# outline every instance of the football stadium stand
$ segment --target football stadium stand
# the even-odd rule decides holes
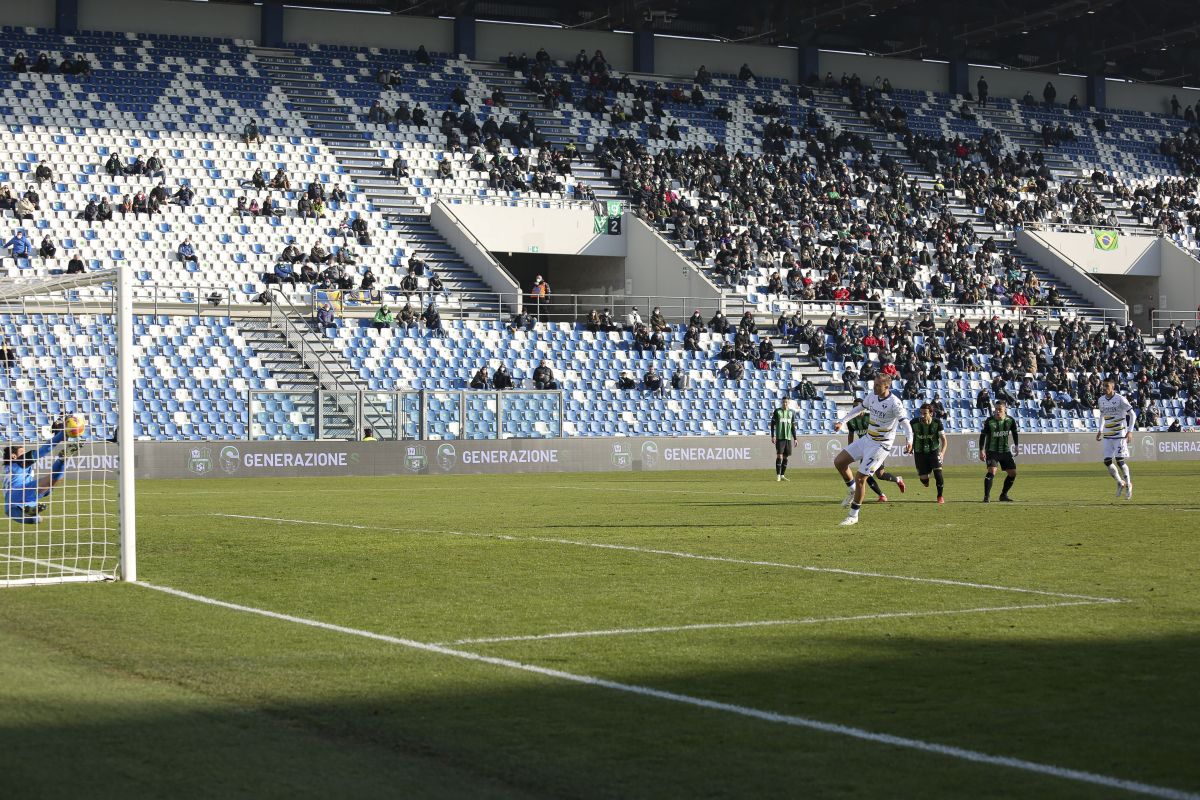
[[[938,399],[950,431],[975,430],[993,399],[1011,394],[1017,415],[1031,431],[1090,431],[1101,374],[1120,373],[1148,428],[1196,424],[1200,336],[1186,325],[1146,337],[1124,317],[1088,304],[1086,275],[1067,281],[1018,246],[1020,230],[1110,230],[1166,238],[1195,253],[1199,218],[1186,121],[1144,112],[1095,111],[996,97],[986,107],[938,92],[865,87],[854,78],[801,87],[776,79],[714,75],[704,82],[620,73],[606,65],[487,63],[445,54],[301,43],[279,49],[213,38],[92,32],[67,37],[34,28],[5,28],[0,36],[0,239],[9,243],[2,274],[12,277],[123,267],[137,276],[137,435],[159,440],[356,438],[364,421],[386,438],[764,434],[768,414],[784,393],[798,398],[801,431],[824,432],[874,370],[891,371],[910,406]],[[669,324],[662,348],[646,347],[626,325],[596,331],[581,319],[510,326],[514,310],[430,221],[435,202],[543,209],[617,199],[655,228],[719,289],[732,326]],[[14,403],[48,377],[83,393],[104,389],[104,364],[73,364],[73,340],[93,334],[70,315],[8,308],[0,321],[15,358],[0,378],[6,400]],[[445,318],[436,325],[374,324],[376,306],[404,294]],[[512,390],[469,392],[473,376],[504,366],[514,379]],[[7,69],[17,53],[49,55],[50,73]],[[56,64],[79,53],[91,64],[88,75],[60,75]],[[535,391],[533,370],[545,359],[558,391]],[[651,366],[664,378],[663,390],[644,388]],[[756,324],[735,335],[744,312]],[[759,350],[769,331],[776,350]]]

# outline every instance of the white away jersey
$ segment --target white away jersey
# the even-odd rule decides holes
[[[893,392],[881,400],[872,392],[866,396],[863,406],[869,417],[869,424],[865,435],[881,447],[891,449],[898,428],[903,427],[906,437],[911,438],[911,428],[909,424],[907,411],[902,401]]]
[[[1125,437],[1130,431],[1132,406],[1121,394],[1114,393],[1111,399],[1102,394],[1099,398],[1098,406],[1102,416],[1102,431],[1104,439],[1120,439]]]

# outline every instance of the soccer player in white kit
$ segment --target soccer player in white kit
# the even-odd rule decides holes
[[[906,408],[901,400],[890,391],[892,380],[890,375],[880,373],[874,379],[873,394],[867,396],[863,404],[852,409],[835,423],[834,431],[839,432],[844,424],[863,413],[868,413],[870,422],[865,436],[858,438],[835,458],[834,466],[849,488],[849,515],[840,525],[847,526],[857,524],[859,511],[864,498],[867,478],[881,469],[891,450],[898,428],[903,428],[906,440],[905,455],[913,452],[912,431]],[[857,477],[851,474],[850,464],[857,461],[859,465]]]
[[[1132,441],[1132,432],[1136,419],[1132,406],[1123,395],[1117,394],[1115,381],[1110,378],[1103,382],[1103,393],[1099,399],[1098,406],[1102,416],[1100,429],[1097,434],[1097,441],[1104,440],[1104,464],[1117,484],[1116,497],[1120,498],[1123,492],[1126,500],[1132,499],[1133,487],[1128,465],[1125,460],[1129,458],[1128,444]]]

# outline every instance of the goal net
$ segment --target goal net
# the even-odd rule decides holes
[[[0,442],[3,446],[3,520],[0,524],[0,586],[136,578],[134,552],[132,345],[132,302],[127,275],[118,269],[85,274],[27,278],[0,278]]]

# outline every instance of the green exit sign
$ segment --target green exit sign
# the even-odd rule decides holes
[[[534,253],[538,253],[539,251],[539,247],[535,245],[536,246],[531,246],[530,245],[529,252]]]

